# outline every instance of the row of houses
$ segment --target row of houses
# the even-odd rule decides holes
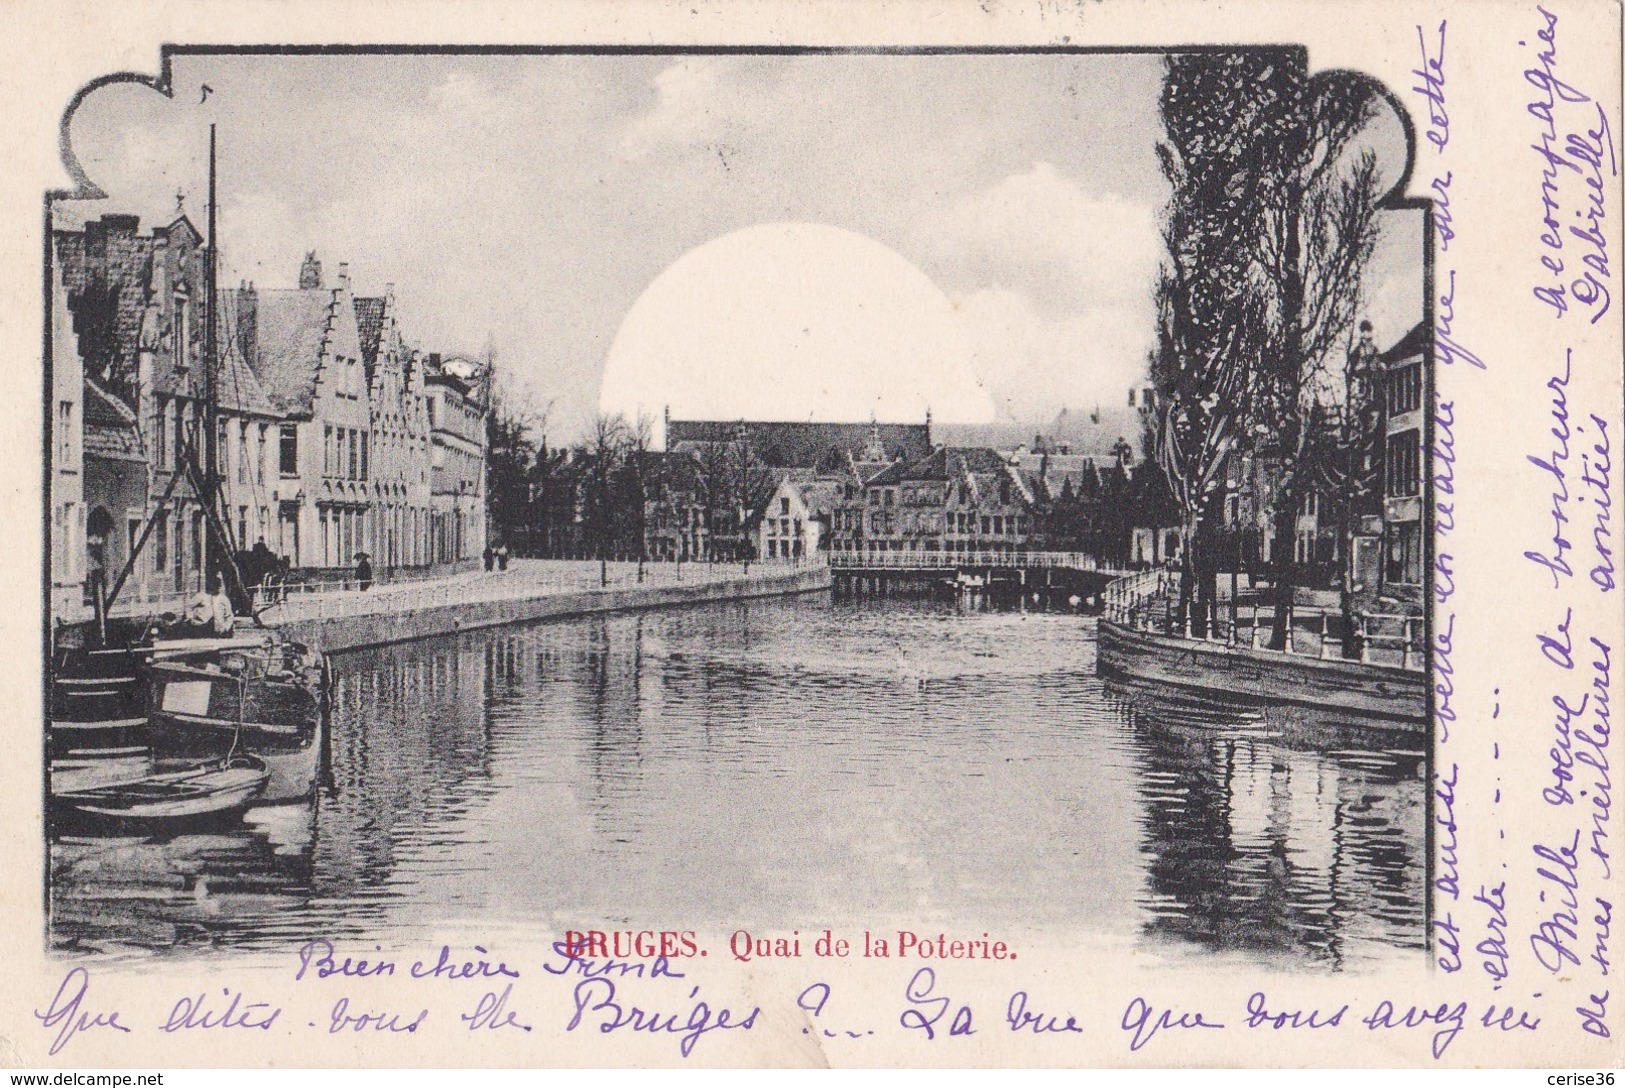
[[[1014,450],[935,444],[929,418],[921,424],[674,420],[667,417],[665,451],[637,451],[624,463],[612,496],[589,502],[592,456],[551,454],[534,523],[546,554],[608,554],[666,559],[793,558],[828,553],[848,554],[1078,551],[1118,570],[1164,565],[1180,558],[1183,516],[1163,471],[1121,438],[1107,456],[1078,454],[1041,436]],[[1344,399],[1315,419],[1293,493],[1299,496],[1289,539],[1278,538],[1283,474],[1280,462],[1242,449],[1227,461],[1217,505],[1223,568],[1264,575],[1286,547],[1301,584],[1351,590],[1362,606],[1419,607],[1424,579],[1423,458],[1424,371],[1428,329],[1420,324],[1386,351],[1378,351],[1367,324],[1348,358]],[[1150,434],[1158,406],[1154,389],[1136,389],[1130,400]]]
[[[685,561],[798,558],[826,553],[1023,551],[1032,549],[1087,551],[1120,566],[1160,562],[1176,550],[1177,522],[1166,485],[1155,465],[1136,463],[1126,440],[1106,460],[1049,450],[1041,438],[1029,449],[1001,451],[979,446],[949,446],[933,442],[930,420],[920,424],[681,420],[666,418],[664,450],[626,450],[607,466],[604,452],[581,450],[541,451],[532,480],[530,525],[517,547],[541,556],[613,556]]]
[[[475,562],[485,546],[485,419],[489,403],[489,368],[472,359],[419,350],[404,339],[393,291],[358,297],[343,263],[330,282],[314,253],[307,255],[290,287],[260,288],[248,283],[217,291],[214,306],[208,306],[208,249],[203,238],[184,214],[144,233],[136,216],[112,215],[53,233],[49,354],[52,393],[51,560],[54,615],[66,622],[83,616],[95,588],[125,577],[121,599],[148,603],[188,595],[202,587],[213,542],[188,461],[202,465],[205,420],[214,418],[215,486],[229,547],[243,553],[260,545],[307,578],[352,568],[363,552],[379,572],[447,569]]]

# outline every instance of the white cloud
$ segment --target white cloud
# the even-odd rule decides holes
[[[974,370],[993,398],[1000,418],[1028,421],[1050,418],[1062,406],[1082,409],[1121,402],[1126,389],[1143,378],[1151,328],[1145,316],[1130,306],[1100,306],[1069,314],[1047,314],[1022,292],[996,288],[977,290],[954,301],[962,335],[970,348]]]
[[[966,271],[1010,287],[1023,289],[1038,299],[1061,307],[1138,298],[1150,290],[1162,245],[1153,208],[1111,194],[1093,195],[1049,162],[1035,162],[1029,171],[1009,176],[989,188],[961,196],[951,204],[942,220],[940,237],[947,256],[966,266]]]
[[[958,315],[978,373],[994,397],[1002,418],[1026,421],[1050,418],[1062,404],[1078,409],[1119,403],[1127,387],[1142,380],[1153,326],[1152,287],[1163,246],[1152,206],[1111,195],[1094,195],[1051,163],[1038,161],[1027,170],[952,200],[935,219],[936,245],[942,264],[952,269]]]
[[[714,58],[688,57],[677,61],[660,71],[654,80],[657,99],[653,110],[632,122],[622,135],[618,148],[624,157],[636,160],[664,144],[690,144],[702,140],[716,129],[720,119],[720,67]]]

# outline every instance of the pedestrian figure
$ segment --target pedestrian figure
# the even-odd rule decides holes
[[[248,576],[251,587],[262,585],[275,571],[277,564],[276,560],[262,535],[251,550]]]
[[[373,572],[368,553],[358,553],[356,571],[356,577],[360,590],[365,591],[369,589],[372,584]]]
[[[488,545],[484,550],[483,557],[485,571],[489,572],[493,570],[496,552]]]
[[[499,570],[506,571],[508,567],[509,554],[506,545],[502,543],[496,550],[496,556]]]
[[[210,573],[207,578],[205,589],[197,594],[187,605],[185,617],[191,634],[195,636],[205,636],[209,635],[226,636],[231,634],[234,626],[234,615],[231,603],[223,591],[221,580],[217,574]]]

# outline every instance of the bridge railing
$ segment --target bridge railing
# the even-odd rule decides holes
[[[976,567],[1032,568],[1060,568],[1087,571],[1104,569],[1094,555],[1076,552],[986,551],[963,552],[925,551],[895,551],[873,552],[860,551],[856,552],[834,552],[829,555],[830,566],[837,570],[947,570]]]
[[[1166,625],[1168,604],[1177,594],[1177,574],[1172,574],[1164,568],[1153,568],[1117,579],[1107,586],[1102,598],[1103,616],[1111,622],[1140,629],[1160,628]]]

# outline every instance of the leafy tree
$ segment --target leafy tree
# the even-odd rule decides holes
[[[1297,469],[1306,459],[1310,417],[1332,378],[1333,348],[1348,332],[1360,302],[1360,279],[1374,247],[1380,194],[1374,157],[1356,146],[1374,116],[1376,97],[1370,85],[1344,73],[1308,78],[1298,58],[1287,52],[1177,54],[1168,60],[1160,107],[1166,138],[1157,151],[1172,192],[1163,223],[1167,254],[1157,288],[1158,338],[1150,369],[1159,397],[1155,452],[1182,512],[1183,572],[1179,612],[1197,633],[1206,633],[1216,597],[1219,529],[1216,505],[1227,459],[1247,450],[1278,465],[1272,512],[1275,526],[1276,645],[1283,639],[1291,608],[1295,519],[1310,477]]]
[[[1183,574],[1178,612],[1204,633],[1216,593],[1218,500],[1226,462],[1247,439],[1266,337],[1266,304],[1253,274],[1262,182],[1256,144],[1278,127],[1273,120],[1290,92],[1287,60],[1283,55],[1251,52],[1235,54],[1182,54],[1169,57],[1160,106],[1166,139],[1158,146],[1159,161],[1172,193],[1163,218],[1167,252],[1156,289],[1157,341],[1149,365],[1157,396],[1154,452],[1180,507]]]

